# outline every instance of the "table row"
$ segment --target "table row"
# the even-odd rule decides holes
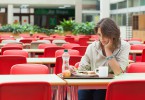
[[[55,74],[39,75],[0,75],[0,83],[15,82],[49,82],[51,85],[53,89],[58,89],[57,94],[55,99],[58,100],[64,100],[65,92],[64,87],[69,86],[70,88],[71,93],[69,97],[72,99],[70,100],[78,100],[78,89],[107,89],[108,84],[111,82],[116,81],[133,80],[145,80],[145,73],[125,73],[123,74],[122,74],[118,76],[114,76],[114,78],[112,79],[87,79],[89,78],[85,79],[62,79],[56,75]]]

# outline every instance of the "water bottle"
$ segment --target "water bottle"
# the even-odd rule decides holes
[[[62,55],[63,64],[62,65],[62,72],[65,70],[69,70],[69,62],[70,56],[68,52],[69,51],[65,49],[63,54]]]

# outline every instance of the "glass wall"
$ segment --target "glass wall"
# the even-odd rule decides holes
[[[145,0],[140,0],[140,5],[145,5]]]
[[[126,14],[112,14],[111,17],[117,24],[117,25],[122,26],[126,26]]]
[[[135,7],[140,6],[140,0],[128,0],[128,7]]]
[[[99,16],[101,15],[97,14],[90,14],[84,13],[82,16],[83,19],[82,22],[93,22],[97,23],[99,20]]]
[[[127,8],[127,1],[122,1],[124,2],[119,2],[118,5],[118,9]]]
[[[113,10],[117,9],[117,3],[113,4],[111,4],[110,7],[111,10]]]

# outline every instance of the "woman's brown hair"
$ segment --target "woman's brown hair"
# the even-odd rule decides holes
[[[116,24],[112,19],[108,18],[104,18],[100,20],[97,24],[95,28],[95,33],[98,33],[98,28],[102,29],[101,30],[102,35],[111,39],[113,39],[113,44],[114,48],[118,48],[118,46],[120,43],[120,30]]]

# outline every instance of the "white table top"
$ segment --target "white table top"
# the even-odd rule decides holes
[[[27,58],[27,63],[34,64],[55,64],[56,62],[56,58]]]
[[[39,74],[39,75],[37,74],[33,75],[35,74],[31,75],[30,75],[26,74],[28,75],[0,75],[0,83],[11,82],[28,82],[26,81],[32,82],[36,82],[34,81],[40,82],[38,81],[43,82],[48,82],[52,85],[56,86],[57,85],[65,85],[66,83],[66,82],[56,75],[54,74]]]
[[[130,52],[128,53],[133,54],[142,54],[142,50],[130,50]]]
[[[68,85],[81,86],[87,86],[85,85],[90,86],[95,86],[93,85],[100,86],[105,86],[106,87],[110,82],[115,81],[130,80],[145,80],[145,73],[125,73],[123,74],[122,74],[118,76],[116,76],[112,79],[65,79],[65,81],[66,81]]]

